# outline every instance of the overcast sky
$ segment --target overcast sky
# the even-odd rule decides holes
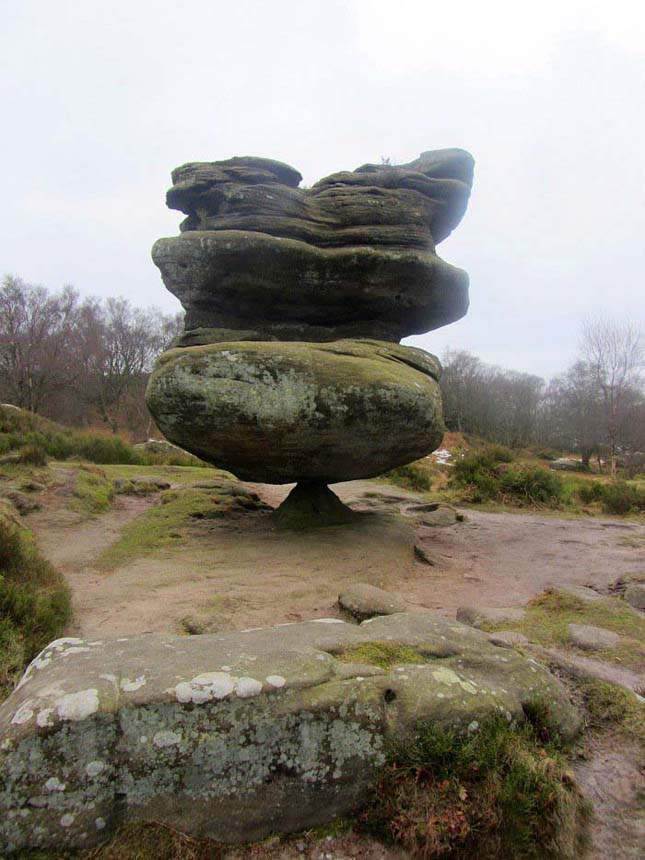
[[[0,0],[0,104],[3,205],[0,217],[0,270],[52,288],[71,283],[84,295],[125,295],[137,304],[176,310],[179,303],[166,291],[148,253],[155,238],[176,234],[182,216],[163,205],[171,169],[185,162],[248,155],[273,157],[298,167],[308,185],[327,174],[385,157],[407,162],[426,149],[456,146],[470,150],[477,162],[471,205],[460,227],[439,248],[440,255],[471,273],[471,308],[465,320],[409,341],[439,354],[448,346],[472,350],[487,362],[549,376],[574,360],[581,316],[598,313],[643,320],[645,308],[645,5],[635,0],[541,0],[537,2],[481,0],[229,0]]]

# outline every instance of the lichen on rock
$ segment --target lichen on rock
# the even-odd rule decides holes
[[[109,640],[53,643],[33,662],[23,682],[0,708],[0,843],[7,854],[26,848],[87,848],[105,839],[126,820],[166,822],[185,832],[230,843],[321,825],[361,805],[377,779],[388,739],[412,737],[420,720],[461,731],[498,713],[511,723],[524,721],[533,701],[546,703],[553,728],[568,738],[580,728],[580,719],[561,684],[536,662],[487,642],[485,634],[428,613],[401,613],[358,624],[308,622],[238,633],[186,637],[155,635]]]

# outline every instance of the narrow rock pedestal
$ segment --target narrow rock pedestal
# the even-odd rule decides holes
[[[303,482],[297,484],[282,503],[275,511],[273,516],[276,526],[281,529],[304,530],[314,527],[343,525],[355,522],[361,516],[346,506],[326,484],[318,482]]]

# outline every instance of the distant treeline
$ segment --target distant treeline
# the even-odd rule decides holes
[[[96,298],[80,299],[78,292],[68,286],[57,292],[25,283],[17,277],[6,276],[0,289],[0,401],[9,403],[67,424],[86,426],[100,422],[114,432],[124,429],[143,436],[150,422],[143,396],[154,359],[182,329],[182,315],[169,316],[154,308],[143,310],[133,307],[125,298],[110,298],[102,301]]]
[[[449,429],[473,434],[514,448],[538,445],[578,453],[587,464],[592,456],[605,458],[614,472],[617,459],[630,463],[642,462],[645,449],[645,397],[642,374],[644,354],[642,332],[632,324],[599,319],[585,323],[582,327],[579,358],[570,368],[547,383],[537,376],[488,365],[467,351],[448,351],[443,357],[442,385],[445,421]]]
[[[139,310],[123,298],[83,299],[69,286],[56,293],[7,275],[0,289],[0,402],[8,402],[67,424],[84,427],[99,422],[114,432],[125,429],[142,438],[151,427],[143,396],[152,364],[182,328],[182,315],[169,316],[155,309]],[[442,389],[447,427],[512,447],[538,445],[579,453],[586,462],[594,455],[615,462],[616,458],[629,458],[645,450],[645,398],[643,386],[643,337],[636,327],[600,319],[583,325],[579,358],[573,366],[547,383],[537,376],[487,365],[468,351],[448,351],[443,357]]]

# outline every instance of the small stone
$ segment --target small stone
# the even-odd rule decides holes
[[[465,516],[450,505],[442,503],[433,503],[426,505],[420,505],[412,507],[408,509],[410,513],[420,514],[420,523],[425,526],[434,527],[449,527],[465,520]]]
[[[438,562],[437,562],[436,558],[429,553],[419,544],[414,544],[414,554],[416,559],[422,563],[432,567],[437,566]]]
[[[484,607],[461,607],[457,609],[456,616],[457,620],[472,627],[479,629],[486,624],[495,624],[509,621],[513,621],[517,622],[522,621],[526,613],[524,609],[516,607],[512,608]]]
[[[632,583],[627,586],[624,593],[624,597],[627,603],[636,609],[641,611],[645,611],[645,583]]]
[[[490,643],[501,647],[513,647],[525,645],[529,643],[529,639],[519,631],[507,630],[505,631],[498,631],[489,635],[488,640]]]
[[[569,624],[568,626],[569,638],[572,644],[585,650],[593,650],[614,649],[618,644],[620,640],[620,636],[613,632],[602,628],[589,625]]]
[[[339,595],[338,602],[341,608],[360,621],[377,616],[391,615],[395,613],[405,611],[406,605],[401,598],[382,589],[367,583],[357,583],[348,587]]]

